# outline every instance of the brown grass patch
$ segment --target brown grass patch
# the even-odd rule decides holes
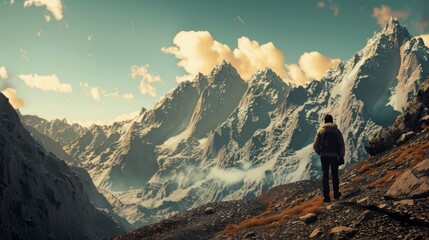
[[[316,213],[320,212],[323,205],[322,197],[318,196],[310,200],[300,203],[300,204],[290,208],[282,210],[281,212],[273,215],[268,216],[264,213],[258,216],[253,217],[242,222],[238,224],[229,225],[225,228],[224,233],[230,234],[242,229],[249,227],[260,226],[273,227],[277,226],[277,222],[281,221],[285,216],[294,215],[304,215],[308,213]]]
[[[374,187],[386,184],[392,181],[395,177],[395,175],[400,171],[394,170],[388,172],[382,177],[381,177],[369,185],[373,187]]]
[[[352,183],[358,182],[364,179],[366,177],[362,175],[361,175],[359,176],[358,176],[352,179],[351,182]]]
[[[363,173],[371,168],[371,165],[368,163],[363,164],[360,168],[359,168],[357,172],[359,173]]]
[[[398,163],[404,160],[407,160],[414,166],[421,162],[427,154],[427,150],[429,147],[429,142],[426,142],[426,143],[416,146],[411,147],[407,149],[400,153],[400,156],[395,159],[395,163]]]

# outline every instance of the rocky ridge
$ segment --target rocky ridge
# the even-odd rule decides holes
[[[106,201],[104,206],[99,200],[103,198],[95,189],[91,182],[86,183],[79,177],[83,175],[71,170],[64,161],[60,160],[52,154],[47,152],[40,144],[36,142],[28,131],[23,127],[17,114],[4,95],[0,93],[0,210],[0,237],[7,239],[95,239],[112,236],[121,233],[126,229],[120,225],[127,222],[111,212],[107,207],[111,205]]]

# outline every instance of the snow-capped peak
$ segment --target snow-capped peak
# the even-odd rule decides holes
[[[384,27],[381,33],[389,37],[389,41],[390,40],[398,44],[399,46],[402,45],[405,40],[410,40],[411,36],[408,31],[405,25],[400,24],[396,18],[392,17],[391,17]]]

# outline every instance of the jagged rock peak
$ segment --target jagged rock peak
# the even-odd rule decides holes
[[[143,106],[139,113],[139,115],[145,114],[144,113],[148,110],[144,107]]]
[[[215,66],[213,70],[211,72],[207,80],[209,84],[218,84],[228,79],[229,80],[242,80],[241,78],[234,67],[229,63],[224,60],[221,64]]]
[[[252,76],[251,81],[263,81],[267,80],[274,81],[279,81],[283,82],[279,75],[278,75],[270,68],[266,68],[263,70],[259,70]]]
[[[194,81],[196,82],[200,82],[201,80],[205,80],[206,78],[206,76],[200,72],[197,72],[199,73],[195,76]]]
[[[388,39],[395,42],[399,44],[397,45],[402,45],[405,40],[410,40],[411,36],[408,31],[405,25],[400,24],[398,20],[396,18],[392,17],[391,17],[389,21],[387,22],[382,31],[382,34],[384,34],[390,38]]]

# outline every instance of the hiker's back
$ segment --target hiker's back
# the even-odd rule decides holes
[[[332,130],[328,131],[325,131],[324,136],[323,135],[324,139],[323,142],[322,151],[327,152],[337,152],[339,148],[338,134],[336,130]]]

